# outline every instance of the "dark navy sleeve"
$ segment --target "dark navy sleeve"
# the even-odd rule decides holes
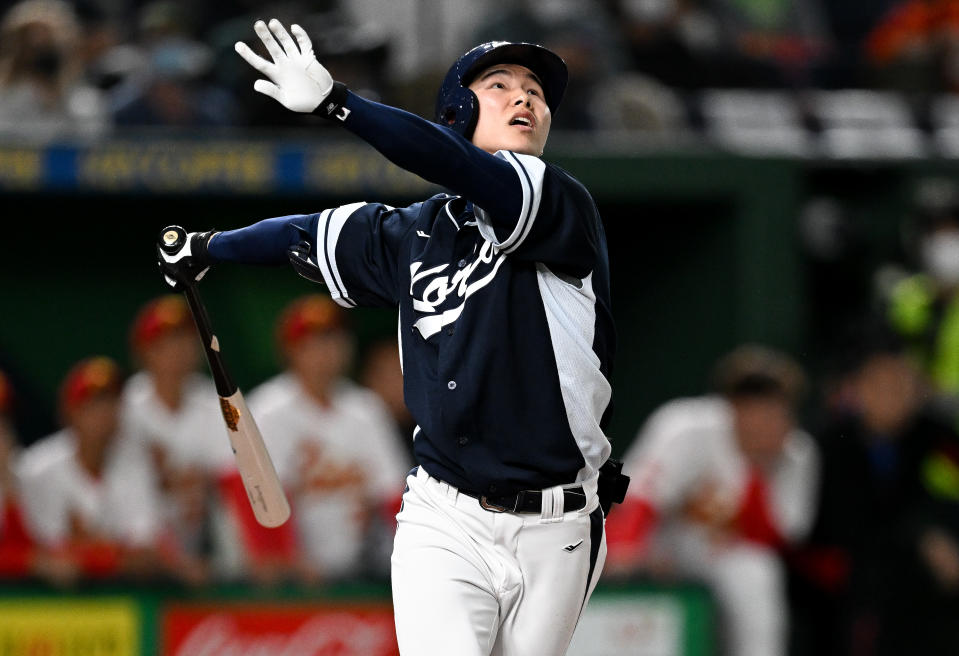
[[[514,221],[522,203],[522,188],[512,168],[505,162],[482,150],[454,131],[400,109],[370,101],[349,92],[345,106],[350,111],[344,122],[345,127],[371,145],[393,163],[429,181],[449,189],[507,221]]]
[[[591,196],[582,184],[560,168],[546,163],[535,157],[501,150],[495,155],[511,164],[521,182],[524,200],[512,229],[504,229],[484,207],[476,207],[475,211],[480,231],[486,239],[510,256],[544,263],[556,270],[581,278],[589,274],[595,265],[602,238],[602,227],[599,213]]]
[[[234,262],[246,264],[288,264],[288,249],[306,238],[311,244],[310,258],[321,271],[332,298],[340,304],[350,308],[357,305],[394,307],[398,304],[397,274],[399,246],[414,223],[407,214],[394,213],[392,207],[374,203],[355,203],[308,215],[295,215],[267,219],[240,229],[220,232],[209,241],[208,252],[214,262]]]
[[[223,261],[247,264],[284,264],[288,262],[287,250],[302,239],[304,234],[314,234],[318,214],[310,215],[293,215],[266,219],[240,229],[224,231],[215,234],[208,244],[208,253],[214,261]]]
[[[400,210],[378,203],[355,203],[323,211],[318,215],[311,255],[321,271],[332,298],[341,306],[396,307],[404,290],[400,289],[400,268],[409,265],[401,256],[405,243],[414,225],[417,206]]]

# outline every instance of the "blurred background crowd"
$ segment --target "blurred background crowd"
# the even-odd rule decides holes
[[[99,138],[118,128],[270,129],[314,124],[249,91],[255,75],[232,51],[236,40],[252,42],[250,25],[259,16],[300,23],[312,37],[316,54],[337,78],[365,96],[431,117],[436,88],[449,63],[472,45],[492,39],[536,41],[554,50],[568,62],[572,81],[554,129],[637,132],[652,137],[704,134],[734,144],[797,152],[810,148],[810,140],[826,135],[826,147],[840,150],[882,148],[900,154],[916,154],[931,134],[937,148],[954,148],[959,120],[959,10],[953,0],[639,0],[475,0],[372,0],[259,3],[222,0],[202,4],[170,0],[123,2],[113,0],[30,0],[0,3],[0,135],[22,139]],[[881,144],[863,137],[862,129],[881,129]]]
[[[234,461],[216,394],[208,377],[200,374],[201,354],[193,320],[182,296],[169,295],[150,300],[132,320],[128,341],[136,371],[124,371],[115,359],[105,356],[84,357],[65,373],[56,401],[61,430],[25,445],[14,427],[18,398],[7,377],[0,378],[0,497],[4,506],[0,531],[0,568],[7,577],[36,577],[62,587],[87,580],[170,581],[190,586],[241,579],[268,586],[289,582],[306,585],[387,576],[393,519],[412,460],[408,444],[409,418],[402,403],[402,382],[395,341],[370,346],[360,376],[369,383],[361,385],[346,376],[353,363],[353,341],[345,312],[327,296],[309,295],[294,300],[276,321],[276,349],[284,368],[246,396],[278,472],[296,508],[297,519],[278,529],[263,529],[254,518]]]
[[[262,3],[92,0],[0,2],[0,143],[106,140],[117,134],[316,134],[332,127],[288,112],[251,90],[255,75],[232,51],[237,39],[254,46],[252,22],[270,16],[303,25],[332,75],[363,95],[430,117],[437,86],[451,61],[475,43],[493,39],[537,41],[559,53],[570,66],[571,83],[553,129],[568,134],[623,135],[677,143],[719,143],[734,149],[800,156],[959,155],[959,2],[952,0],[369,0]],[[898,229],[898,259],[856,274],[868,283],[856,288],[847,270],[865,231],[827,197],[814,198],[802,207],[798,235],[822,278],[808,281],[823,320],[810,330],[815,359],[752,342],[714,355],[712,385],[654,408],[619,451],[633,480],[628,499],[609,516],[607,580],[702,581],[715,598],[725,656],[959,654],[959,349],[959,184],[933,175],[916,186]],[[57,416],[37,422],[30,396],[0,374],[0,576],[70,588],[90,581],[159,582],[196,588],[224,581],[243,581],[266,587],[386,579],[395,513],[412,458],[396,341],[378,340],[358,350],[352,319],[322,294],[292,300],[272,321],[278,368],[246,394],[294,507],[291,523],[273,531],[257,526],[245,498],[187,308],[176,295],[146,299],[128,322],[127,358],[90,355],[65,368],[55,402]],[[43,424],[60,427],[48,436],[23,431]],[[615,402],[628,406],[632,389],[616,389]],[[638,373],[636,386],[656,385]]]

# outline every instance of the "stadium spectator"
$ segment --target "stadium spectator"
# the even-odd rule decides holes
[[[164,126],[169,128],[226,126],[239,124],[238,102],[224,89],[209,82],[214,60],[213,50],[193,35],[189,17],[184,6],[170,0],[155,0],[141,7],[138,23],[139,33],[138,45],[143,51],[143,66],[136,75],[131,76],[128,83],[114,94],[113,121],[119,126]]]
[[[907,356],[900,341],[885,330],[870,326],[859,334],[847,372],[844,399],[818,433],[823,457],[819,510],[808,543],[796,556],[794,589],[804,624],[802,638],[809,653],[826,656],[959,653],[959,536],[959,440],[952,416],[927,389],[916,363]]]
[[[42,141],[66,137],[95,138],[103,135],[109,127],[109,117],[105,102],[99,91],[83,82],[82,60],[75,55],[80,44],[80,29],[72,6],[60,0],[24,0],[9,9],[0,24],[0,136]]]
[[[282,480],[290,491],[295,509],[293,519],[298,547],[318,577],[328,581],[386,574],[394,513],[398,510],[404,478],[411,466],[409,456],[403,452],[392,420],[383,402],[373,393],[344,378],[355,350],[344,311],[327,296],[309,295],[293,301],[282,313],[277,323],[277,340],[287,369],[250,393],[250,404]],[[391,531],[383,532],[384,523]]]
[[[168,295],[151,300],[140,309],[131,326],[130,341],[133,358],[142,369],[127,380],[123,394],[124,408],[137,438],[141,439],[152,460],[162,495],[162,517],[164,529],[170,540],[168,547],[175,550],[181,560],[180,570],[184,579],[198,583],[207,578],[209,561],[213,553],[213,532],[211,527],[216,479],[233,468],[233,459],[221,417],[216,393],[211,382],[197,371],[200,361],[199,344],[195,327],[185,301],[180,295]]]
[[[816,67],[828,58],[834,46],[824,12],[818,0],[703,0],[702,5],[715,16],[719,26],[721,49],[714,59],[715,74],[714,85],[757,88],[768,87],[803,88],[815,85]]]
[[[710,63],[720,49],[720,30],[715,16],[699,3],[687,0],[616,0],[610,4],[617,28],[624,36],[631,67],[646,74],[671,87],[688,91],[699,89],[717,83],[710,75]]]
[[[959,4],[952,0],[905,0],[895,4],[887,10],[868,36],[865,44],[870,63],[876,74],[873,82],[905,91],[926,93],[959,91],[959,12]]]
[[[120,400],[122,377],[116,362],[104,357],[92,357],[79,362],[69,371],[61,385],[59,403],[64,429],[34,443],[23,452],[18,468],[27,527],[45,557],[58,562],[62,583],[74,577],[102,578],[151,576],[158,573],[161,562],[157,541],[160,527],[154,478],[145,454],[122,422]]]
[[[905,227],[916,235],[909,247],[916,257],[919,270],[909,275],[901,274],[893,284],[886,283],[883,301],[888,321],[897,333],[905,339],[912,355],[938,391],[949,394],[959,394],[959,187],[951,179],[931,178],[922,182],[917,190],[913,223]]]
[[[553,129],[584,130],[619,127],[613,124],[615,107],[598,107],[593,98],[608,86],[627,64],[624,40],[605,8],[597,3],[592,5],[574,0],[554,0],[547,2],[523,0],[501,10],[491,12],[490,18],[477,28],[469,41],[471,44],[495,41],[533,42],[548,48],[564,59],[569,70],[569,83],[565,93],[563,111],[553,118]],[[604,101],[613,102],[608,94],[603,93]]]
[[[723,358],[716,366],[716,394],[670,401],[652,414],[625,457],[624,471],[633,477],[626,503],[609,516],[607,571],[612,575],[665,572],[701,580],[711,587],[717,602],[728,656],[774,656],[787,654],[788,613],[784,551],[804,538],[811,523],[820,460],[813,439],[796,425],[794,410],[805,378],[799,366],[785,355],[760,346],[745,345]]]

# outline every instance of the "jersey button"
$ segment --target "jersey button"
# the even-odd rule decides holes
[[[448,336],[452,336],[454,332],[454,328],[451,326],[446,329],[446,333]]]
[[[467,262],[468,261],[464,258],[465,259],[460,259],[457,264],[458,268],[462,268],[466,266]]]
[[[447,384],[448,390],[452,390],[456,389],[457,385],[456,381],[454,380],[450,380]]]
[[[469,442],[469,438],[466,436],[460,436],[458,439],[458,443],[460,446],[464,446]]]

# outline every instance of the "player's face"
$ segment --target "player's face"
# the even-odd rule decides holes
[[[200,352],[195,332],[191,330],[181,330],[170,333],[159,338],[143,350],[141,357],[145,368],[155,376],[179,380],[193,372],[199,364]]]
[[[84,402],[79,406],[68,411],[67,416],[68,422],[81,441],[83,448],[98,451],[105,449],[118,429],[120,403],[118,395],[104,393],[99,395]]]
[[[326,333],[309,335],[300,339],[286,351],[289,368],[309,386],[316,385],[323,387],[333,382],[345,372],[352,356],[352,344],[347,333],[340,331],[333,331]]]
[[[874,433],[889,436],[897,435],[912,415],[920,401],[920,377],[911,360],[904,355],[894,354],[880,354],[872,357],[861,368],[855,381],[855,390],[862,419],[867,428]]]
[[[551,113],[546,103],[541,83],[531,70],[523,66],[514,64],[498,64],[483,71],[469,86],[479,99],[479,117],[472,141],[476,146],[490,153],[504,150],[537,156],[542,155],[551,125]]]
[[[738,443],[744,455],[752,462],[760,466],[771,466],[782,452],[788,436],[794,425],[793,415],[786,400],[774,397],[767,397],[738,399],[733,402],[735,431]]]

